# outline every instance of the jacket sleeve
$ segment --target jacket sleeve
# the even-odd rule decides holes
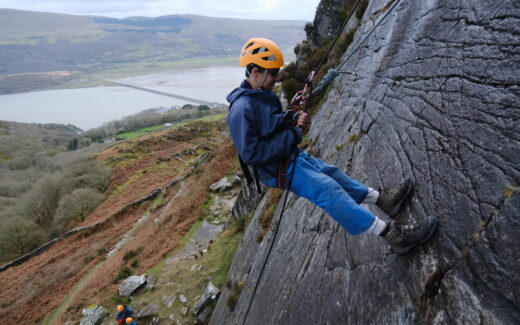
[[[256,114],[256,118],[263,119],[262,124],[268,127],[268,135],[263,137],[257,128],[260,123],[255,123],[255,119],[254,108],[245,101],[234,102],[234,104],[227,118],[229,128],[232,139],[241,157],[245,163],[255,166],[259,166],[268,163],[273,163],[289,155],[292,149],[301,141],[302,137],[301,130],[296,127],[292,127],[282,130],[278,130],[281,123],[283,123],[284,118],[284,114]]]

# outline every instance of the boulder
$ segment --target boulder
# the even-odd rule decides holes
[[[141,310],[139,312],[137,318],[142,318],[150,316],[156,316],[158,315],[160,311],[160,307],[158,305],[151,303],[149,304]]]
[[[181,308],[181,313],[184,318],[188,313],[189,311],[189,307],[185,306]]]
[[[184,295],[180,295],[179,298],[181,302],[182,303],[186,303],[188,301],[186,297]]]
[[[145,291],[148,291],[153,289],[154,288],[157,281],[157,277],[152,275],[151,275],[146,278],[146,282]]]
[[[171,307],[175,300],[176,300],[176,296],[163,296],[162,298],[163,304],[167,307]]]
[[[146,276],[142,275],[144,276],[131,276],[124,280],[119,287],[119,295],[122,296],[128,297],[133,293],[145,283],[146,283]]]
[[[80,325],[97,325],[101,324],[104,318],[108,315],[108,311],[102,306],[96,306],[92,308],[87,308],[82,310],[82,314],[83,316],[80,321]]]
[[[223,192],[231,188],[235,185],[240,183],[242,181],[241,180],[238,176],[234,175],[235,176],[227,176],[221,179],[217,182],[213,184],[210,186],[210,190],[214,192]]]
[[[220,292],[220,290],[216,287],[210,282],[209,282],[201,297],[200,298],[194,306],[194,314],[197,315],[202,311],[204,306],[211,301],[216,299]]]

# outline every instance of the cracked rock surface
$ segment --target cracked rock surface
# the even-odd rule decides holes
[[[520,324],[520,190],[520,47],[520,1],[456,1],[440,0],[416,1],[402,0],[375,32],[344,67],[354,74],[342,74],[329,86],[320,109],[313,117],[309,135],[315,155],[344,169],[349,174],[375,189],[396,187],[406,176],[412,176],[416,184],[412,198],[396,219],[401,222],[415,222],[433,214],[440,220],[440,227],[432,241],[402,257],[393,254],[383,240],[371,235],[350,236],[330,217],[305,199],[290,195],[288,206],[280,223],[278,206],[271,229],[259,243],[256,239],[262,230],[257,221],[265,205],[265,199],[259,204],[228,274],[231,281],[245,283],[233,311],[226,305],[232,290],[224,290],[212,316],[211,324]],[[378,12],[388,1],[372,0],[345,58],[383,14]],[[382,219],[388,220],[375,206],[365,206]],[[274,230],[278,222],[280,227],[275,239]]]

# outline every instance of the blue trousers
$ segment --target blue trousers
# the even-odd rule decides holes
[[[368,193],[368,187],[356,180],[350,177],[344,172],[336,166],[330,165],[317,158],[313,157],[304,151],[300,151],[295,159],[290,165],[288,171],[288,176],[292,175],[292,169],[295,168],[292,182],[290,190],[297,195],[304,197],[327,212],[332,217],[351,235],[357,235],[363,233],[372,225],[375,220],[375,216],[367,210],[359,205],[366,197]],[[277,187],[277,181],[275,177],[262,182],[269,187]]]

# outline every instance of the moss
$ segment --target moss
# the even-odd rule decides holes
[[[507,185],[503,187],[503,199],[506,201],[510,199],[513,195],[519,188],[518,186]]]
[[[118,271],[114,277],[112,281],[114,283],[118,283],[120,280],[125,279],[132,275],[132,273],[129,267],[125,265],[123,265]]]
[[[336,150],[338,151],[342,151],[347,144],[347,142],[342,142],[344,143],[338,144],[336,146]]]
[[[362,0],[358,6],[355,13],[357,19],[361,20],[368,6],[368,0]],[[392,1],[393,3],[393,0]]]
[[[241,294],[242,290],[244,286],[244,282],[240,281],[233,283],[231,293],[228,298],[226,302],[227,307],[231,310],[229,311],[234,311],[237,302]]]
[[[262,226],[264,235],[269,229],[277,206],[282,192],[280,189],[271,189],[268,194],[268,200],[265,208],[262,214],[258,220],[259,224]]]
[[[144,249],[144,248],[145,247],[141,246],[135,250],[131,250],[127,251],[123,257],[123,259],[126,263],[127,262],[133,258],[139,255]]]
[[[348,137],[348,142],[354,144],[359,142],[363,136],[365,134],[361,133],[356,133],[358,134],[353,134]]]

